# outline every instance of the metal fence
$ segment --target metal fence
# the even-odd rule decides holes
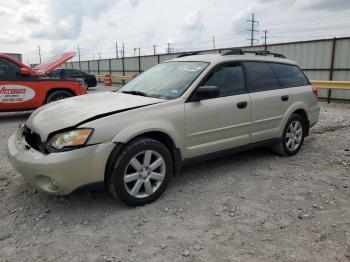
[[[245,50],[264,50],[264,48],[272,52],[280,53],[284,55],[288,58],[297,62],[311,80],[327,80],[350,81],[350,37],[342,37],[344,38],[321,39],[306,41],[272,44],[265,46],[260,45],[252,47],[248,46],[239,47]],[[108,73],[113,75],[122,76],[132,76],[141,73],[155,65],[164,61],[177,57],[181,53],[174,53],[170,54],[165,54],[142,56],[84,61],[68,62],[61,67],[79,69],[94,74],[99,75]],[[329,97],[337,99],[343,99],[350,100],[350,92],[346,90],[320,90],[320,97]],[[230,48],[221,49],[203,50],[202,53],[219,53]]]

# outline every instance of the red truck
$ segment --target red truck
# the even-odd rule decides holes
[[[39,65],[34,68],[33,69],[10,56],[0,53],[0,111],[10,111],[33,110],[47,103],[74,96],[86,94],[87,90],[83,80],[71,78],[54,77],[47,75],[56,68],[70,59],[75,56],[76,52],[68,52],[54,57],[47,62]]]

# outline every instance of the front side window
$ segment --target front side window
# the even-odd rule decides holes
[[[275,63],[269,63],[269,64],[283,87],[292,87],[309,85],[309,81],[298,67],[294,65],[281,64]]]
[[[245,87],[244,74],[242,66],[238,63],[232,63],[230,64],[220,65],[214,69],[214,71],[210,74],[208,79],[203,86],[216,86],[219,88],[220,92],[219,96],[221,97],[233,95],[238,94],[245,92]]]
[[[254,92],[264,91],[269,90],[279,89],[280,87],[279,83],[271,69],[267,63],[263,62],[244,62],[245,70],[246,68],[248,87],[249,91]]]
[[[157,65],[146,71],[119,90],[119,92],[127,93],[146,96],[164,98],[169,99],[173,99],[181,96],[187,89],[205,69],[210,64],[205,62],[185,62],[175,61],[173,62],[167,62]]]
[[[17,78],[17,74],[20,70],[20,66],[19,66],[11,61],[8,60],[3,58],[0,58],[0,80],[16,80]]]

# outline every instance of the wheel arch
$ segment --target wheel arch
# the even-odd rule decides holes
[[[48,96],[57,91],[66,91],[70,93],[74,96],[78,95],[72,90],[72,89],[64,87],[55,87],[50,89],[46,92],[45,97],[43,103],[46,103]]]
[[[302,116],[306,121],[305,122],[307,126],[306,127],[304,135],[307,136],[308,136],[309,132],[309,117],[307,108],[308,108],[306,104],[301,102],[297,102],[299,103],[295,103],[289,107],[283,118],[283,122],[282,120],[281,123],[279,130],[281,130],[280,135],[281,136],[283,132],[285,126],[289,119],[293,114],[297,114]]]
[[[157,129],[153,129],[142,132],[138,132],[131,136],[130,136],[122,142],[120,141],[123,136],[122,135],[114,137],[113,141],[116,145],[112,151],[107,161],[105,172],[105,183],[108,184],[109,172],[114,158],[117,157],[119,151],[129,143],[138,138],[143,137],[150,138],[155,140],[165,145],[168,149],[171,154],[173,159],[173,163],[174,173],[176,175],[178,174],[181,168],[182,164],[182,157],[180,148],[177,145],[173,137],[167,132],[163,130]]]

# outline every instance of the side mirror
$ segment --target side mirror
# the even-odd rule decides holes
[[[21,68],[19,73],[22,75],[30,75],[30,70],[26,68]]]
[[[200,99],[204,99],[215,98],[219,96],[220,92],[219,88],[216,86],[202,86],[198,88],[196,92],[198,96]]]

